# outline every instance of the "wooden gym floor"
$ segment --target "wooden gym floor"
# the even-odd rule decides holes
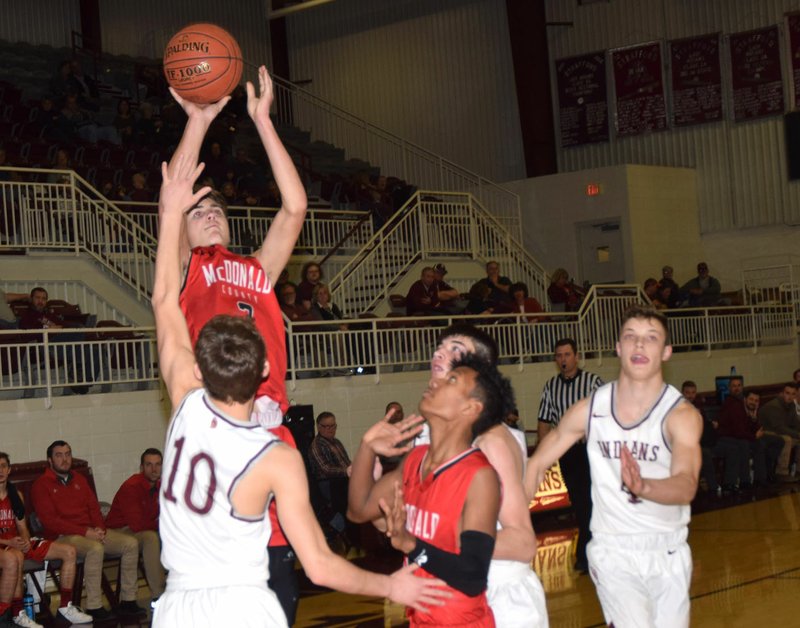
[[[800,626],[800,483],[775,487],[722,498],[701,495],[695,500],[689,538],[693,553],[694,569],[691,589],[692,607],[692,626],[706,628],[732,628],[759,625]],[[551,628],[584,628],[604,626],[603,616],[590,577],[573,573],[574,530],[569,513],[563,512],[536,516],[534,523],[541,542],[534,565],[545,586]],[[402,608],[379,599],[340,594],[317,588],[301,575],[301,596],[296,627],[301,628],[380,628],[406,625]],[[389,572],[398,566],[398,556],[387,551],[379,551],[353,560],[371,570]],[[103,627],[130,626],[149,627],[149,616],[118,622],[94,623]],[[150,596],[146,585],[141,585],[139,604],[146,607]],[[47,626],[64,626],[63,622],[43,622]]]

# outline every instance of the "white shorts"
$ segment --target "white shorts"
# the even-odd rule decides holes
[[[156,602],[151,628],[217,628],[221,626],[235,626],[239,628],[286,628],[288,624],[284,613],[274,593],[266,587],[266,583],[262,586],[235,586],[180,590],[167,590]]]
[[[547,628],[549,624],[543,587],[538,577],[528,564],[517,561],[499,560],[491,560],[488,578],[487,599],[494,615],[496,626],[500,628]]]
[[[594,534],[586,550],[590,569],[606,622],[618,628],[684,628],[689,626],[690,612],[689,590],[692,570],[691,550],[686,542],[686,528],[673,533],[638,535],[618,535]]]

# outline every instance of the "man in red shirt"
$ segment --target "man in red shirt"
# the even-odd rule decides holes
[[[139,544],[139,550],[142,555],[146,579],[153,599],[157,599],[164,591],[165,581],[165,573],[160,561],[160,541],[158,533],[159,504],[158,497],[161,483],[162,453],[158,449],[150,448],[143,452],[140,458],[140,471],[129,478],[121,485],[113,500],[111,508],[106,518],[106,527],[135,537]]]
[[[56,440],[47,449],[48,469],[34,483],[31,490],[32,505],[42,524],[44,537],[57,540],[75,546],[79,556],[84,557],[84,577],[87,599],[85,612],[97,620],[111,619],[114,615],[102,606],[101,576],[105,553],[121,555],[121,577],[120,603],[116,612],[123,615],[133,615],[144,611],[136,603],[137,583],[138,543],[133,536],[106,528],[95,493],[83,475],[71,472],[72,462],[71,446],[63,440]]]

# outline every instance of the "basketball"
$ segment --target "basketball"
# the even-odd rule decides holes
[[[172,37],[165,48],[163,62],[165,75],[168,82],[183,99],[199,104],[207,104],[219,101],[236,87],[240,80],[243,66],[241,49],[233,36],[221,27],[207,23],[199,23],[186,26]]]

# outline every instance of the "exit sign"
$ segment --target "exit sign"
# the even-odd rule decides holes
[[[590,183],[586,185],[586,195],[591,197],[601,195],[602,191],[601,185],[596,183]]]

